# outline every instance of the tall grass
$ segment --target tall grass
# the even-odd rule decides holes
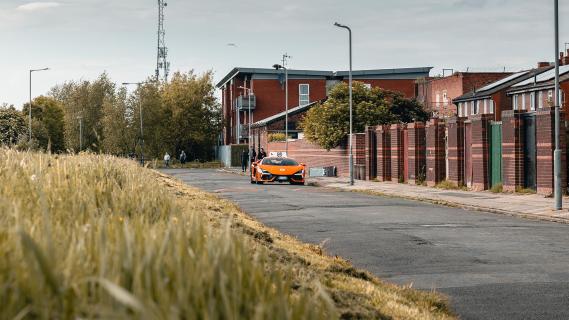
[[[227,224],[215,229],[202,217],[199,210],[161,188],[150,171],[139,167],[132,161],[97,155],[63,156],[17,152],[0,148],[0,319],[136,318],[147,319],[321,319],[338,317],[325,291],[304,288],[319,288],[293,285],[294,271],[275,267],[266,250],[252,249],[251,241],[236,232]]]

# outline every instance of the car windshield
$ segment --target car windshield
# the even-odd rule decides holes
[[[291,159],[285,158],[264,158],[262,162],[263,165],[285,166],[298,166],[297,162]]]

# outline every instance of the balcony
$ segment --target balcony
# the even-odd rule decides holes
[[[253,95],[251,95],[251,106],[249,106],[249,96],[240,96],[235,99],[235,104],[240,111],[245,110],[250,110],[248,109],[254,110],[256,106],[256,97]]]

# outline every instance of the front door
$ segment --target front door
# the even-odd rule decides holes
[[[490,157],[491,155],[490,163],[491,167],[490,182],[491,187],[502,183],[502,126],[501,122],[495,122],[491,124],[491,141],[490,150],[491,148]]]

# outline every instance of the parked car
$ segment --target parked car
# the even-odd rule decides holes
[[[284,157],[267,157],[263,159],[255,162],[251,165],[251,183],[262,184],[266,182],[272,182],[296,184],[301,185],[305,184],[306,167],[305,164],[299,163],[293,159]]]

